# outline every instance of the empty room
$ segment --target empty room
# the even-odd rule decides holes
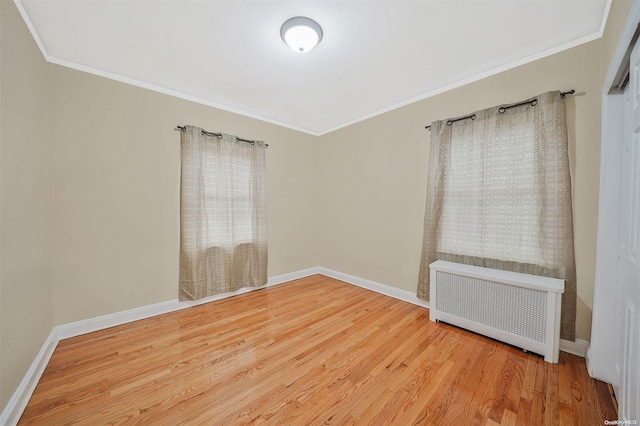
[[[295,425],[634,425],[640,420],[640,136],[640,0],[210,1],[0,0],[0,425],[223,425],[246,424]]]

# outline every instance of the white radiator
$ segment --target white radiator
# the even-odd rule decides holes
[[[557,364],[559,355],[560,314],[564,281],[559,279],[531,275],[461,264],[439,260],[430,265],[430,320],[441,321],[467,329],[544,356],[545,361]]]

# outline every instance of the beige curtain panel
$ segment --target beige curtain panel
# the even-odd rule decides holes
[[[181,218],[180,277],[179,300],[193,300],[246,287],[260,286],[267,283],[267,240],[265,143],[258,141],[250,143],[238,140],[235,136],[224,134],[210,136],[203,133],[202,128],[187,125],[181,133]]]
[[[475,119],[465,119],[447,124],[446,120],[432,123],[423,244],[417,296],[429,300],[429,264],[439,259],[499,269],[565,279],[561,319],[561,338],[573,341],[575,336],[576,290],[571,186],[565,106],[559,90],[538,95],[535,106],[530,103],[502,110],[496,107],[476,112]]]

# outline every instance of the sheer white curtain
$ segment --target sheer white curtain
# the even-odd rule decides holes
[[[181,133],[181,225],[180,276],[179,300],[193,300],[219,293],[234,291],[242,287],[264,285],[267,281],[267,240],[265,143],[258,141],[250,143],[238,140],[235,136],[225,134],[213,135],[205,134],[201,128],[187,125]]]
[[[476,112],[474,118],[451,122],[441,121],[432,123],[423,247],[418,290],[418,297],[429,300],[429,264],[438,259],[564,279],[565,285],[562,308],[561,337],[573,341],[575,337],[576,280],[574,253],[571,188],[565,106],[560,91],[539,94],[534,102],[506,109],[496,107]]]

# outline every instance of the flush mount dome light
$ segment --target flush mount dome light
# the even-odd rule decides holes
[[[322,29],[318,23],[309,18],[303,17],[294,17],[287,20],[281,27],[281,37],[286,44],[293,50],[300,53],[305,53],[311,50],[321,41],[323,34]]]

